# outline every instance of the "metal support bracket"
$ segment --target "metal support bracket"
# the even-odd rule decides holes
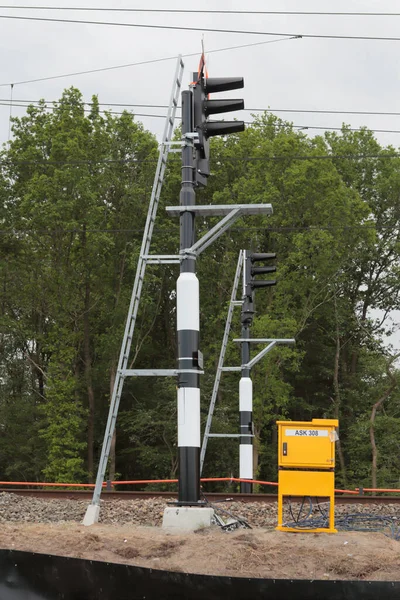
[[[236,367],[222,367],[221,371],[240,371],[243,369],[250,369],[256,364],[273,348],[277,345],[292,345],[296,344],[295,339],[282,339],[264,338],[258,339],[252,338],[248,339],[242,338],[237,338],[232,341],[242,343],[240,342],[261,343],[268,343],[268,346],[258,353],[249,363]]]
[[[128,369],[120,371],[120,374],[124,377],[131,376],[135,377],[140,376],[149,376],[174,377],[179,374],[192,373],[200,374],[204,374],[204,371],[197,369]]]
[[[236,338],[232,341],[236,342],[265,343],[275,342],[277,344],[295,345],[296,341],[295,339],[291,338],[286,339],[272,338]]]
[[[240,218],[241,214],[241,208],[235,208],[213,227],[194,244],[190,249],[191,252],[196,252],[197,256],[201,253],[210,245],[222,235],[234,222]]]
[[[182,212],[194,212],[199,216],[203,217],[218,216],[224,216],[236,209],[240,209],[242,215],[253,215],[264,214],[269,215],[273,214],[272,204],[231,204],[229,205],[196,205],[170,206],[166,207],[166,211],[172,216],[179,217]]]
[[[146,262],[148,264],[179,264],[181,259],[179,255],[144,255],[143,258]]]
[[[276,341],[273,341],[268,344],[268,346],[261,351],[251,360],[243,367],[250,369],[256,364],[271,350],[276,346]]]
[[[256,437],[252,434],[207,434],[208,439],[209,438],[211,437],[220,438],[236,438],[247,437],[251,438]]]
[[[223,218],[194,244],[193,246],[182,251],[182,253],[191,254],[197,256],[216,240],[237,220],[244,215],[266,214],[269,215],[273,212],[271,204],[233,204],[231,205],[206,205],[184,206],[178,206],[166,207],[167,212],[173,216],[180,216],[182,212],[193,212],[203,217],[210,216],[222,216]]]
[[[265,343],[269,344],[261,351],[251,360],[246,364],[241,366],[239,369],[245,368],[250,369],[256,364],[271,350],[277,345],[293,345],[296,343],[294,338],[286,339],[279,339],[265,338],[257,339],[253,338],[247,339],[241,338],[237,338],[232,341],[236,342]]]

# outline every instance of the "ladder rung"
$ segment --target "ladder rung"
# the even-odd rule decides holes
[[[245,437],[249,437],[253,438],[255,436],[252,434],[206,434],[207,437],[213,437],[228,438],[226,437],[234,438]]]

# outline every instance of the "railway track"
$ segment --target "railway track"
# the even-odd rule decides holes
[[[0,488],[0,493],[11,493],[23,496],[28,496],[45,499],[91,500],[93,492],[89,490],[63,490],[45,489],[40,490],[34,489]],[[177,499],[177,494],[173,492],[157,491],[103,491],[101,496],[102,500],[109,502],[115,500],[134,500],[154,498]],[[226,493],[214,493],[205,491],[205,495],[210,502],[224,501],[228,499],[241,502],[277,503],[277,496],[274,494],[263,494],[259,493],[249,494],[234,493],[230,494]],[[337,495],[335,499],[336,504],[400,504],[400,495],[396,496],[358,495]],[[296,497],[291,499],[296,502]]]

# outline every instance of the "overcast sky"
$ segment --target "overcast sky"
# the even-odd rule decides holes
[[[73,85],[81,90],[87,102],[96,93],[101,103],[168,104],[176,60],[23,84],[17,82],[192,53],[199,54],[185,59],[184,84],[189,84],[191,72],[197,68],[201,47],[202,32],[0,19],[0,46],[1,52],[0,85],[0,103],[9,101],[13,82],[13,100],[57,100],[65,88]],[[244,97],[247,108],[400,112],[399,100],[400,94],[399,67],[400,41],[312,39],[305,38],[267,43],[282,37],[204,32],[206,55],[208,51],[246,44],[260,45],[208,54],[209,76],[244,76],[246,88],[231,95]],[[229,29],[284,33],[400,37],[400,17],[265,15],[206,15],[138,13],[13,10],[0,8],[0,15],[47,17],[191,27]],[[245,3],[238,0],[204,0],[200,2],[177,0],[85,0],[21,1],[12,5],[79,6],[113,8],[164,8],[291,11],[400,12],[400,4],[395,0],[278,0],[249,0]],[[309,135],[322,133],[310,127],[340,127],[344,121],[354,127],[366,125],[372,129],[395,130],[399,133],[375,133],[382,144],[400,145],[400,116],[282,113],[276,113],[300,126],[309,127]],[[10,106],[0,106],[0,141],[8,140]],[[159,137],[163,127],[163,118],[137,117]],[[137,108],[136,113],[163,114],[163,109]],[[12,115],[21,115],[26,110],[12,106]],[[250,113],[244,111],[239,118],[250,120]],[[396,337],[396,345],[400,345],[400,337]]]

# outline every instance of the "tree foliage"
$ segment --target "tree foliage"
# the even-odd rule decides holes
[[[383,148],[366,128],[355,132],[344,126],[340,133],[310,138],[272,115],[263,114],[242,134],[212,141],[212,176],[207,187],[197,193],[202,204],[271,203],[275,212],[269,217],[243,217],[202,255],[197,263],[201,290],[201,348],[205,357],[205,374],[202,380],[202,412],[206,418],[238,253],[241,248],[278,253],[278,286],[270,291],[257,290],[253,337],[296,337],[296,347],[278,347],[254,368],[255,461],[258,478],[276,478],[276,419],[340,418],[339,481],[344,485],[395,485],[400,476],[398,437],[400,426],[398,375],[391,348],[383,343],[391,329],[390,312],[400,308],[399,233],[400,159],[392,158],[394,148]],[[2,231],[0,242],[0,468],[2,477],[19,480],[92,481],[96,470],[153,179],[157,154],[157,141],[130,113],[101,115],[96,97],[87,114],[79,91],[71,87],[50,112],[44,103],[28,109],[26,115],[13,121],[13,139],[1,155],[0,187]],[[169,478],[177,475],[175,384],[169,380],[139,378],[125,382],[117,430],[116,461],[111,468],[124,478]],[[176,266],[148,267],[130,363],[142,367],[172,368],[176,357],[175,320]],[[153,241],[153,253],[176,253],[180,228],[163,211],[165,204],[176,204],[180,186],[180,161],[170,160]],[[235,432],[238,427],[238,375],[225,373],[222,379],[212,431]],[[237,473],[237,442],[210,439],[204,474],[219,476]],[[239,348],[230,343],[226,362],[239,364]],[[214,221],[197,219],[198,236],[207,231]],[[232,333],[240,335],[240,322],[236,313]]]

